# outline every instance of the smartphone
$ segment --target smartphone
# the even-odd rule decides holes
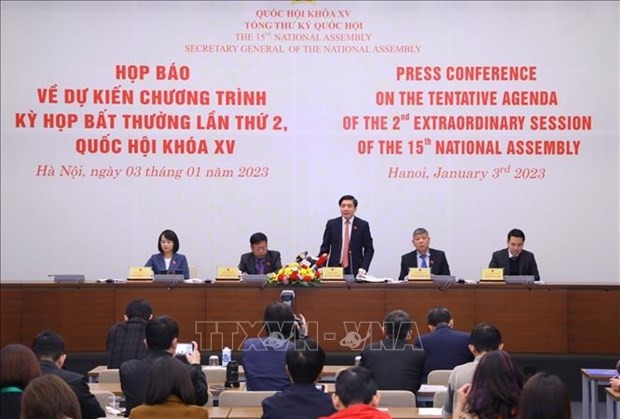
[[[194,349],[192,343],[178,343],[176,347],[175,355],[191,355]]]

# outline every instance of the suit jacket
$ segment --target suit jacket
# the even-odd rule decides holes
[[[519,267],[519,275],[532,275],[535,277],[535,281],[539,281],[540,278],[534,254],[523,249],[518,259]],[[492,254],[492,258],[489,264],[489,268],[504,268],[504,275],[510,275],[510,261],[508,248],[496,251]]]
[[[369,369],[376,377],[379,390],[406,390],[416,393],[421,386],[425,355],[424,351],[414,347],[413,343],[409,343],[405,340],[384,339],[366,346],[362,352],[360,365]]]
[[[373,240],[370,232],[369,223],[355,216],[350,234],[349,249],[351,253],[349,259],[349,268],[346,273],[357,274],[359,267],[368,271],[374,254]],[[338,217],[328,221],[325,228],[323,239],[320,249],[319,254],[329,253],[328,266],[340,266],[342,247],[343,226],[342,217]]]
[[[262,419],[287,419],[291,418],[300,419],[315,419],[320,416],[328,416],[336,412],[329,394],[317,389],[313,383],[308,384],[292,384],[291,387],[263,400],[262,405],[263,412]]]
[[[269,250],[265,257],[265,267],[264,272],[265,274],[269,273],[276,272],[282,267],[281,257],[280,252],[273,250]],[[246,273],[251,274],[258,274],[256,267],[256,263],[257,259],[254,254],[250,252],[242,255],[238,266],[239,270]]]
[[[128,416],[133,408],[144,403],[147,381],[153,364],[157,360],[163,357],[173,357],[169,352],[161,350],[149,350],[147,356],[140,360],[130,360],[123,363],[120,367],[119,371],[121,383],[121,388],[126,400],[126,411],[125,415]],[[202,406],[208,401],[208,397],[206,377],[200,365],[191,365],[183,364],[186,365],[191,378],[195,393],[197,405]],[[179,359],[178,362],[183,362]]]
[[[170,267],[167,270],[164,258],[162,252],[157,254],[153,254],[145,264],[146,267],[152,267],[154,274],[165,273],[169,270],[175,271],[182,270],[185,279],[189,279],[189,268],[187,260],[185,256],[181,254],[177,253],[174,254],[170,263]]]
[[[470,337],[469,333],[454,330],[448,324],[439,324],[433,332],[424,335],[415,339],[415,346],[424,349],[426,356],[424,366],[423,381],[425,384],[429,372],[438,369],[452,369],[457,366],[471,361],[475,358],[469,349]]]
[[[131,410],[130,418],[141,419],[163,419],[176,418],[199,419],[209,419],[209,415],[207,409],[193,405],[185,405],[179,397],[171,394],[164,403],[153,405],[140,405]]]
[[[80,374],[62,369],[58,368],[54,362],[41,359],[40,364],[42,374],[53,374],[58,376],[66,382],[72,388],[78,399],[83,419],[106,417],[106,414],[100,406],[96,398],[90,391],[86,377]]]
[[[440,250],[429,248],[428,252],[430,255],[430,260],[429,262],[432,274],[437,275],[450,275],[450,269],[444,252]],[[417,251],[415,250],[401,256],[401,267],[399,276],[399,280],[405,280],[407,277],[409,272],[409,268],[413,267],[417,267]]]
[[[125,322],[121,322],[114,325],[109,329],[106,339],[106,343],[107,365],[109,369],[117,369],[125,361],[133,359],[141,359],[145,357],[148,351],[144,343],[145,335],[146,320],[138,317],[134,317]]]

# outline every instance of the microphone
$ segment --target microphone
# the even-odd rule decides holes
[[[297,263],[300,263],[305,260],[308,255],[308,251],[304,251],[302,252],[301,252],[297,255],[296,260]]]
[[[320,255],[317,261],[316,262],[316,267],[319,268],[325,267],[328,259],[328,255],[329,254],[325,253],[321,255]]]
[[[349,267],[351,275],[353,275],[355,278],[356,273],[353,272],[353,261],[352,252],[353,251],[349,250]]]

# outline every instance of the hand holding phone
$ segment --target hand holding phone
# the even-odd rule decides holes
[[[193,343],[177,343],[176,349],[175,352],[175,356],[178,355],[191,355],[194,349],[194,347]]]

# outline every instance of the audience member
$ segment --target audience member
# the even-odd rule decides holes
[[[30,383],[25,390],[22,398],[21,411],[21,419],[82,419],[80,404],[76,395],[72,389],[63,379],[56,375],[52,374],[47,374],[34,379]],[[102,417],[106,417],[103,413]]]
[[[331,419],[351,419],[355,418],[368,419],[388,419],[392,417],[387,413],[377,409],[380,401],[376,379],[370,370],[360,366],[355,366],[342,371],[337,375],[335,385],[335,392],[332,396],[333,405],[339,411],[328,417]]]
[[[63,379],[71,388],[77,397],[83,419],[99,418],[106,415],[95,397],[90,391],[86,377],[80,374],[63,369],[66,359],[65,346],[64,341],[61,336],[52,331],[44,331],[35,337],[32,346],[33,351],[39,359],[41,371],[43,375],[50,374],[56,375]]]
[[[286,352],[286,368],[293,382],[289,388],[265,399],[262,403],[263,412],[262,419],[286,419],[290,418],[303,419],[314,419],[320,416],[325,416],[336,413],[329,395],[323,391],[316,388],[316,384],[321,374],[325,362],[326,354],[316,341],[309,339],[300,339],[295,342],[295,346]]]
[[[153,316],[151,306],[143,299],[135,299],[130,302],[125,309],[124,322],[120,322],[114,325],[109,329],[106,340],[107,367],[111,369],[117,369],[125,361],[132,359],[141,359],[146,356],[147,350],[144,341],[144,331],[147,323]]]
[[[518,229],[511,229],[507,236],[507,248],[496,251],[492,254],[492,258],[489,264],[489,268],[503,268],[505,275],[530,275],[534,276],[535,281],[540,281],[540,276],[534,254],[528,251],[523,249],[525,239],[525,235],[523,231]]]
[[[34,379],[41,375],[39,363],[36,356],[29,347],[19,344],[9,344],[0,350],[0,418],[5,419],[19,419],[20,415],[22,394],[27,385]]]
[[[518,417],[521,419],[571,419],[570,400],[569,393],[567,387],[557,376],[544,372],[540,372],[531,377],[524,386],[519,403],[519,413]]]
[[[178,323],[172,318],[165,316],[161,316],[149,321],[146,326],[145,335],[148,352],[146,356],[140,360],[135,359],[124,362],[120,367],[120,374],[121,386],[126,402],[126,416],[130,415],[132,408],[144,403],[148,378],[155,362],[163,357],[172,359],[175,353],[179,331]],[[185,369],[188,376],[191,380],[195,397],[195,403],[200,406],[204,405],[208,399],[206,377],[200,364],[201,358],[200,351],[196,342],[192,342],[195,350],[185,356],[190,365],[184,364],[181,360],[174,358],[174,361],[180,363]]]
[[[471,331],[471,343],[468,347],[475,357],[474,361],[457,366],[453,369],[450,375],[447,388],[447,393],[443,409],[443,418],[451,418],[456,404],[455,396],[455,392],[464,385],[472,382],[474,373],[481,357],[490,351],[499,350],[503,349],[502,337],[500,331],[493,325],[486,323],[480,323]]]
[[[264,233],[258,232],[251,235],[250,240],[251,252],[242,255],[238,266],[239,270],[243,273],[252,274],[266,274],[276,272],[282,267],[280,252],[273,250],[268,250],[268,241],[267,237]]]
[[[399,276],[399,280],[407,280],[410,267],[431,268],[431,274],[438,275],[450,275],[450,271],[445,252],[435,249],[429,247],[430,243],[430,237],[426,228],[416,228],[413,233],[412,242],[415,250],[406,254],[401,257],[401,267]]]
[[[454,323],[449,310],[444,307],[436,307],[429,310],[427,317],[427,324],[431,332],[415,339],[415,346],[421,348],[425,351],[425,361],[422,382],[426,384],[428,373],[431,371],[441,369],[452,369],[458,365],[464,364],[473,360],[473,356],[469,349],[470,337],[470,333],[453,330]]]
[[[341,216],[327,221],[320,250],[318,255],[329,255],[327,266],[343,267],[345,274],[355,275],[360,274],[365,275],[369,269],[374,253],[373,241],[368,222],[355,216],[359,201],[353,195],[344,195],[338,201]]]
[[[184,365],[176,359],[169,357],[162,357],[153,363],[146,386],[144,404],[133,408],[129,418],[142,419],[190,418],[201,419],[208,419],[209,415],[207,410],[202,407],[195,406],[195,395],[191,380]]]
[[[293,346],[290,340],[296,338],[296,331],[295,316],[290,306],[279,302],[268,305],[264,312],[264,329],[268,337],[246,339],[242,347],[242,361],[246,377],[246,389],[253,391],[286,390],[291,384],[290,379],[286,371],[286,353]]]
[[[159,253],[153,254],[145,264],[146,267],[151,267],[155,274],[175,273],[182,272],[185,279],[189,279],[189,267],[187,259],[183,254],[178,253],[180,246],[178,237],[174,231],[170,230],[164,230],[159,237],[157,246],[158,246]]]
[[[616,365],[616,369],[617,373],[615,377],[610,378],[610,382],[609,382],[612,389],[617,392],[620,392],[620,360],[619,360]]]
[[[454,418],[505,419],[516,418],[519,400],[523,386],[523,380],[520,373],[513,363],[510,356],[507,352],[499,350],[489,352],[481,358],[475,371],[471,384],[466,384],[457,390],[457,402],[453,414]]]
[[[420,387],[425,355],[423,350],[414,347],[413,343],[407,343],[411,337],[412,323],[409,314],[402,310],[395,310],[386,315],[383,324],[384,339],[366,346],[361,355],[360,365],[369,369],[376,376],[379,390],[406,390],[416,393]]]

